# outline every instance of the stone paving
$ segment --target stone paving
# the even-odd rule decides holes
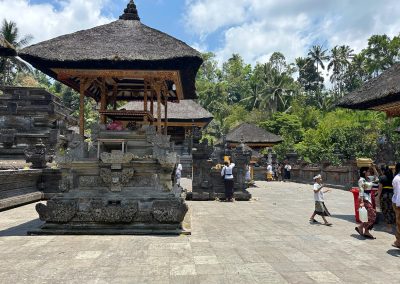
[[[225,203],[221,202],[189,202],[192,209],[192,235],[172,237],[148,236],[26,236],[26,231],[41,224],[34,209],[34,204],[0,213],[0,283],[208,283],[400,283],[400,251],[390,247],[394,237],[379,227],[374,232],[377,240],[364,240],[354,232],[354,213],[352,195],[348,192],[336,190],[326,195],[326,203],[332,214],[332,227],[308,224],[308,219],[313,210],[313,196],[310,186],[291,183],[272,183],[260,182],[251,191],[255,200],[248,202]]]

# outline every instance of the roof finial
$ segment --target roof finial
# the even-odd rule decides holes
[[[124,9],[124,14],[120,16],[120,18],[118,19],[125,20],[135,20],[140,21],[140,17],[138,16],[138,12],[135,4],[133,0],[129,0],[131,1],[129,2],[126,9]]]

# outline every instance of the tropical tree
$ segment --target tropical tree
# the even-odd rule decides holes
[[[349,46],[343,45],[341,46],[335,46],[331,51],[330,61],[328,65],[328,71],[332,70],[332,74],[330,80],[334,85],[335,92],[340,95],[342,94],[344,87],[343,79],[346,72],[351,63],[351,60],[353,56],[353,50]]]
[[[295,59],[296,64],[298,71],[298,81],[304,89],[306,92],[313,91],[317,91],[322,89],[323,85],[324,79],[318,71],[311,58],[304,57],[300,57]]]
[[[310,50],[308,54],[308,55],[312,62],[316,65],[317,73],[319,73],[319,67],[321,67],[324,71],[325,67],[324,62],[330,59],[326,49],[324,50],[322,46],[320,45],[314,45]]]
[[[0,57],[0,79],[2,85],[12,84],[15,77],[18,72],[30,72],[30,67],[23,61],[17,57]],[[4,20],[1,27],[1,36],[11,44],[18,50],[25,46],[32,40],[32,36],[28,35],[20,37],[19,30],[15,22]]]
[[[243,58],[237,54],[233,54],[231,58],[227,59],[229,60],[223,64],[222,73],[222,78],[226,84],[228,95],[228,102],[232,104],[233,103],[237,103],[243,98],[247,97],[247,93],[249,89],[248,82],[251,75],[252,69],[251,64],[245,64]]]

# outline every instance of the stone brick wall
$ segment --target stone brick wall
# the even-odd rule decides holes
[[[0,171],[0,211],[9,209],[30,203],[48,199],[50,198],[58,192],[60,176],[59,170],[47,169],[41,170],[8,170]]]
[[[324,183],[328,186],[334,188],[345,189],[349,189],[352,187],[357,185],[358,177],[358,170],[355,163],[350,162],[342,166],[333,166],[328,164],[316,166],[309,165],[305,164],[301,164],[293,165],[291,175],[291,181],[300,183],[311,184],[313,183],[313,177],[321,173]]]

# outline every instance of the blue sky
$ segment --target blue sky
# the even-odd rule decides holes
[[[371,35],[385,33],[391,36],[398,35],[400,31],[400,6],[396,0],[248,0],[135,0],[143,23],[167,33],[202,51],[213,51],[221,63],[235,53],[240,53],[248,63],[265,62],[274,51],[281,51],[291,62],[296,57],[305,55],[312,44],[322,44],[327,49],[339,44],[346,44],[359,51],[366,46],[367,40]],[[49,39],[61,35],[107,23],[117,19],[130,0],[0,0],[0,19],[5,18],[16,22],[22,34],[30,34],[35,37],[32,43]]]

